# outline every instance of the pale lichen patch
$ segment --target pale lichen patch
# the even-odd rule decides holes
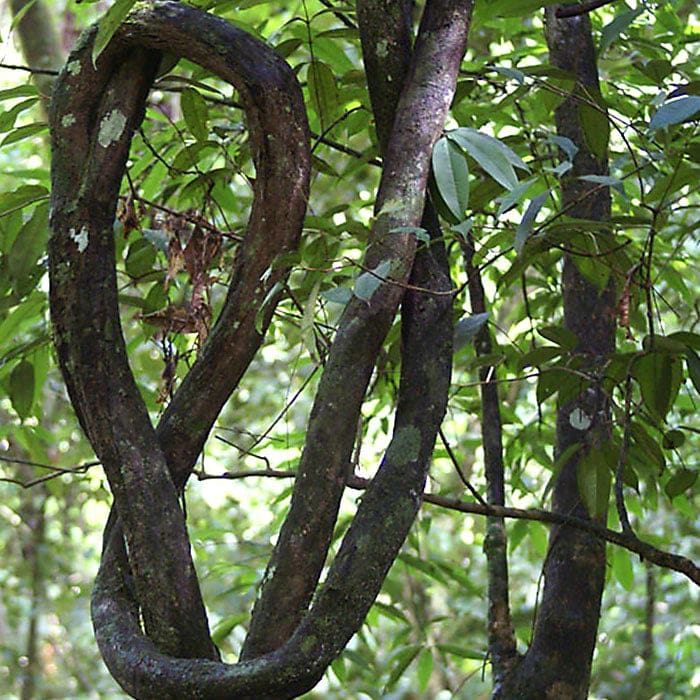
[[[102,147],[106,148],[112,143],[117,141],[121,136],[126,125],[126,117],[121,111],[114,109],[102,118],[99,129],[97,138],[98,142]]]
[[[70,61],[66,65],[66,71],[71,75],[76,76],[80,74],[81,70],[81,64],[79,60],[75,59]]]
[[[68,232],[70,238],[76,243],[79,253],[84,252],[88,245],[89,239],[89,235],[87,227],[84,225],[79,232],[76,232],[75,228],[71,227]]]
[[[67,128],[75,124],[76,120],[75,116],[70,113],[64,115],[61,119],[61,123],[62,127]]]

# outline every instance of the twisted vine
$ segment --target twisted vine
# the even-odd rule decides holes
[[[415,237],[404,230],[421,222],[432,145],[440,134],[465,46],[472,3],[436,0],[427,4],[387,151],[367,265],[390,261],[392,279],[444,294],[412,293],[404,300],[402,376],[393,439],[325,580],[309,607],[327,553],[360,406],[379,349],[402,299],[401,286],[384,282],[367,303],[355,298],[344,311],[317,396],[292,500],[251,625],[241,663],[222,664],[210,637],[178,496],[219,412],[263,340],[254,323],[264,299],[262,332],[267,328],[276,303],[275,286],[289,271],[275,259],[298,245],[309,186],[309,134],[301,92],[291,69],[271,48],[221,19],[173,1],[138,4],[93,66],[94,29],[83,35],[59,77],[52,102],[52,207],[49,251],[51,312],[58,358],[77,416],[106,472],[115,501],[93,597],[92,613],[98,644],[113,677],[135,698],[288,698],[310,689],[360,626],[416,515],[436,433],[445,411],[450,372],[451,314],[449,270],[438,240],[416,252]],[[132,134],[143,119],[146,98],[164,50],[197,63],[235,86],[245,111],[256,173],[252,211],[224,306],[199,357],[174,396],[157,427],[153,427],[129,367],[119,319],[114,261],[113,219]],[[348,388],[341,406],[335,400],[340,380]]]

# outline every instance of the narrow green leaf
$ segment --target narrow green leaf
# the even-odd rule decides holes
[[[14,129],[7,134],[0,144],[0,146],[4,146],[9,145],[42,133],[48,130],[48,124],[44,122],[37,122],[25,125]]]
[[[646,407],[657,419],[664,420],[670,408],[671,402],[672,372],[672,364],[673,358],[667,354],[659,352],[650,352],[639,357],[632,365],[632,375],[637,381],[640,387],[642,398]]]
[[[621,547],[613,547],[611,557],[612,570],[616,578],[626,591],[631,591],[634,586],[634,572],[631,558],[628,551]]]
[[[0,90],[0,101],[21,97],[38,97],[38,90],[34,85],[28,84],[20,85],[10,88]]]
[[[489,316],[487,311],[482,313],[474,314],[462,319],[457,323],[454,333],[454,351],[456,352],[469,343],[473,341],[483,326],[487,323]]]
[[[693,351],[689,349],[686,353],[686,363],[689,377],[697,392],[700,393],[700,357]]]
[[[436,644],[436,648],[445,653],[465,659],[484,660],[486,655],[485,652],[455,644],[444,643]]]
[[[685,468],[682,468],[672,475],[664,487],[665,492],[671,500],[684,492],[693,486],[697,480],[698,476],[698,471]]]
[[[30,414],[33,402],[35,386],[35,379],[34,368],[31,362],[27,360],[21,360],[14,368],[10,376],[9,387],[10,400],[14,409],[21,419],[25,419]]]
[[[384,692],[386,692],[395,686],[399,679],[403,674],[406,669],[416,657],[423,647],[417,643],[400,649],[394,656],[391,662],[392,666],[386,685],[384,687]]]
[[[183,116],[189,130],[198,141],[203,142],[207,140],[209,135],[208,120],[208,107],[206,102],[200,93],[196,90],[192,88],[186,88],[181,95],[180,102]]]
[[[336,79],[332,70],[326,63],[315,60],[308,66],[308,86],[312,104],[321,124],[325,127],[335,118],[339,103]]]
[[[700,112],[700,96],[691,95],[675,99],[661,106],[655,113],[650,121],[649,128],[653,131],[667,126],[684,122]]]
[[[547,326],[538,330],[538,333],[545,338],[568,350],[575,350],[578,344],[578,338],[575,333],[561,326]]]
[[[384,261],[371,271],[366,271],[359,275],[355,282],[353,292],[356,297],[363,301],[369,302],[374,293],[379,287],[385,279],[391,268],[391,261]]]
[[[513,166],[528,170],[528,166],[509,148],[499,140],[491,136],[470,128],[463,127],[447,133],[447,137],[459,144],[491,177],[504,187],[510,190],[515,188],[519,184]]]
[[[520,254],[526,241],[530,234],[537,215],[550,194],[548,190],[531,200],[521,220],[516,229],[514,245],[516,252]]]
[[[589,89],[578,106],[579,121],[584,133],[585,140],[591,152],[599,159],[603,159],[607,153],[610,131],[610,125],[603,97],[598,91],[594,95]],[[589,104],[592,100],[596,104]]]
[[[117,0],[99,21],[99,28],[93,45],[92,54],[92,58],[93,64],[96,64],[98,58],[110,41],[126,16],[137,0]]]
[[[435,145],[432,156],[433,173],[438,191],[444,203],[457,222],[463,221],[465,219],[469,195],[469,172],[466,158],[462,149],[447,137],[442,137]]]
[[[9,275],[13,282],[16,291],[22,296],[30,291],[34,286],[36,275],[36,266],[41,256],[45,254],[48,237],[48,204],[42,202],[34,211],[31,218],[22,226],[9,251],[7,260]]]
[[[580,458],[577,468],[577,481],[581,498],[589,513],[592,518],[600,519],[604,517],[607,511],[611,484],[611,466],[608,462],[607,455],[603,448],[593,448]]]
[[[38,185],[23,185],[12,191],[0,194],[0,216],[16,211],[34,202],[48,198],[48,191],[45,187]]]
[[[433,671],[433,658],[432,651],[428,648],[423,648],[418,659],[417,670],[417,676],[419,687],[421,692],[425,692]]]

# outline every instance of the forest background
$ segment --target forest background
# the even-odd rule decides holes
[[[552,2],[478,1],[444,136],[435,147],[430,188],[442,218],[454,286],[455,351],[447,412],[433,454],[426,501],[362,628],[307,697],[486,698],[491,693],[487,589],[485,481],[481,387],[486,366],[497,379],[508,507],[547,510],[555,478],[565,460],[555,450],[557,401],[591,380],[572,360],[576,342],[562,325],[560,272],[563,254],[577,254],[578,270],[602,290],[614,279],[617,333],[611,394],[614,438],[628,453],[624,500],[634,533],[660,550],[699,560],[697,508],[700,369],[699,181],[700,23],[695,2],[613,2],[590,14],[602,92],[583,97],[582,124],[588,147],[609,152],[609,174],[589,174],[587,182],[610,191],[612,242],[602,247],[595,223],[579,224],[575,240],[560,210],[559,181],[571,168],[578,147],[557,133],[553,114],[573,83],[549,64],[541,8]],[[3,564],[0,568],[0,693],[7,698],[125,698],[99,659],[88,605],[111,499],[107,481],[75,417],[52,349],[46,254],[50,187],[47,112],[50,87],[81,30],[106,13],[107,3],[13,2],[2,5],[0,79],[0,508]],[[186,490],[187,525],[214,639],[228,661],[236,659],[245,638],[250,609],[287,507],[312,403],[343,306],[352,298],[369,301],[389,272],[361,262],[373,219],[382,159],[363,69],[354,5],[341,2],[211,2],[208,9],[270,43],[291,64],[302,86],[311,129],[311,189],[301,243],[263,345],[217,422]],[[156,420],[200,350],[224,297],[227,276],[248,219],[254,177],[247,132],[235,92],[193,64],[182,62],[156,80],[144,122],[134,138],[115,229],[119,298],[130,363],[151,416]],[[590,687],[591,698],[687,698],[700,687],[698,588],[684,575],[609,543],[605,589]],[[397,321],[383,344],[358,423],[353,462],[357,478],[371,478],[389,442],[398,389],[401,343]],[[517,516],[507,521],[511,617],[519,650],[532,639],[548,545],[548,523]],[[589,512],[607,508],[607,527],[619,530],[615,451],[579,481]],[[362,496],[350,490],[344,496],[331,547],[336,551]],[[205,267],[199,267],[183,242],[195,230],[212,234]],[[486,293],[486,308],[476,308],[467,283],[477,268]],[[116,2],[105,26],[115,28],[128,3]],[[485,328],[494,341],[487,354],[474,345]],[[175,231],[183,237],[179,258],[169,244]]]

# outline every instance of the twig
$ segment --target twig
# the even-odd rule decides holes
[[[664,551],[638,538],[634,533],[630,534],[609,529],[595,522],[569,515],[537,509],[526,509],[467,502],[438,495],[423,493],[422,498],[423,502],[447,509],[469,514],[534,521],[568,526],[583,530],[601,539],[612,543],[638,554],[640,558],[661,567],[673,570],[684,575],[700,587],[700,568],[691,560],[684,556]],[[237,479],[252,476],[270,476],[278,478],[294,478],[297,472],[285,470],[248,470],[239,472],[228,472],[217,475],[196,475],[202,479]],[[348,487],[359,490],[365,490],[372,480],[352,475],[346,481]]]
[[[468,489],[475,499],[484,506],[488,506],[486,502],[475,488],[471,484],[463,472],[459,463],[441,427],[439,429],[439,435],[442,442],[453,465],[462,482]]]
[[[18,70],[28,72],[34,74],[56,76],[59,74],[59,71],[54,69],[41,69],[28,66],[0,63],[0,68],[11,70]]]

